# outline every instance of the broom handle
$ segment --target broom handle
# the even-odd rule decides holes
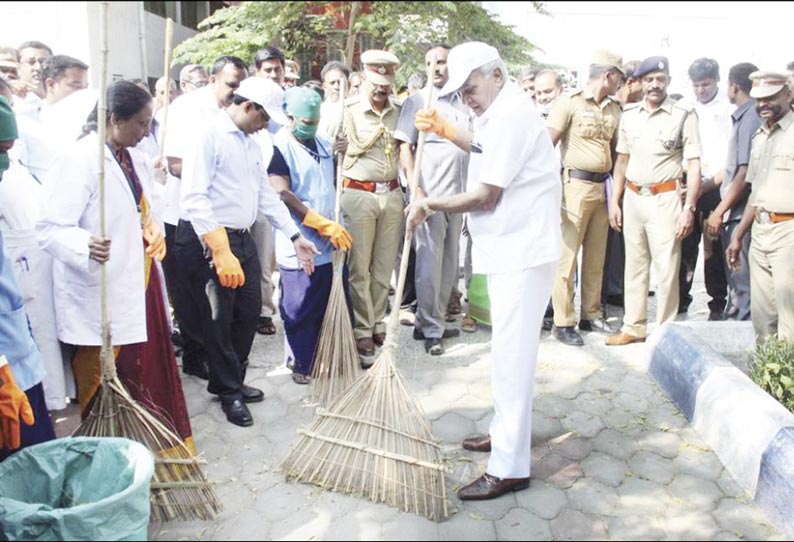
[[[99,90],[97,113],[97,119],[99,170],[99,177],[98,181],[99,189],[100,236],[104,239],[106,235],[106,219],[105,160],[107,117],[107,71],[108,43],[107,28],[109,2],[101,2],[99,27],[100,43]],[[112,380],[116,377],[116,370],[111,341],[110,325],[108,312],[107,285],[107,264],[102,262],[100,272],[100,296],[102,327],[102,345],[100,354],[101,372],[103,380],[107,381]]]
[[[398,307],[403,294],[407,273],[412,237],[410,230],[406,227],[405,235],[397,286],[394,296],[395,306]],[[416,149],[413,176],[409,178],[410,202],[414,202],[416,197],[426,136],[426,132],[420,131]],[[434,54],[430,60],[427,75],[427,85],[425,99],[425,109],[430,108],[432,103],[433,81],[436,64],[436,58]],[[387,339],[396,347],[399,324],[399,310],[394,309],[391,313],[388,326]]]
[[[173,21],[169,17],[166,21],[165,35],[164,74],[166,88],[165,93],[165,100],[163,106],[163,115],[159,138],[159,161],[162,165],[164,158],[164,147],[168,114],[168,110],[170,99],[170,83],[171,81],[170,74],[173,34]]]
[[[336,187],[335,210],[335,221],[339,224],[341,213],[342,176],[342,169],[343,157],[342,153],[337,153],[336,160],[337,161],[336,168]],[[346,78],[343,77],[340,82],[340,94],[339,99],[341,103],[341,113],[338,125],[337,138],[340,133],[343,133],[344,119],[344,98],[346,94]]]

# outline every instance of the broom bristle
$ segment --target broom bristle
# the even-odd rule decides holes
[[[396,346],[392,343],[385,348],[370,371],[362,376],[325,410],[318,409],[318,418],[309,430],[298,430],[302,436],[279,467],[288,479],[317,485],[325,489],[365,497],[375,502],[383,502],[407,512],[419,514],[435,521],[444,520],[450,516],[444,477],[445,469],[440,460],[440,446],[435,440],[420,406],[407,391],[393,362]]]
[[[312,400],[322,405],[327,405],[352,385],[360,376],[362,371],[356,346],[353,328],[344,289],[343,270],[346,252],[339,250],[334,253],[333,260],[334,275],[327,308],[321,329],[312,372]]]
[[[168,425],[133,399],[117,378],[101,383],[89,414],[73,434],[77,436],[108,437],[123,437],[142,443],[155,454],[155,470],[151,485],[152,520],[161,522],[175,520],[203,520],[212,519],[222,510],[222,506],[213,488],[212,482],[207,479],[201,467],[203,461],[192,453],[176,433]]]

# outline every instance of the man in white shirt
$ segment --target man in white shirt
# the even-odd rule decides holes
[[[448,57],[449,80],[441,91],[442,96],[459,90],[464,101],[474,113],[474,133],[459,129],[432,110],[418,111],[415,126],[451,140],[470,155],[467,191],[461,194],[417,200],[406,210],[409,226],[412,230],[434,212],[468,212],[467,225],[473,240],[473,272],[487,274],[493,328],[492,343],[492,386],[495,414],[490,426],[490,435],[465,439],[462,444],[465,449],[491,452],[486,473],[457,494],[463,500],[480,500],[493,498],[529,487],[533,390],[541,324],[547,301],[550,296],[561,250],[560,206],[562,197],[558,162],[548,133],[529,96],[508,78],[508,72],[496,49],[481,42],[468,42],[453,48]]]
[[[343,81],[346,83],[351,71],[342,63],[338,61],[330,61],[322,68],[321,76],[325,98],[321,106],[321,114],[318,132],[327,137],[330,141],[334,141],[340,131],[342,118],[342,109],[345,98],[342,94]]]
[[[174,248],[177,226],[184,213],[180,209],[179,200],[183,158],[189,153],[195,138],[218,111],[229,105],[235,91],[246,76],[247,67],[241,59],[231,56],[222,56],[214,62],[209,84],[179,97],[170,105],[165,133],[159,137],[165,137],[164,148],[169,168],[169,174],[163,191],[162,204],[162,217],[165,223],[167,253],[162,263],[167,287],[180,332],[182,348],[182,372],[203,379],[209,378],[207,354],[203,345],[203,336],[192,298],[189,294],[187,281],[181,278],[179,271],[180,265],[179,258]]]
[[[260,390],[244,385],[248,357],[254,337],[262,296],[257,279],[261,272],[257,250],[249,231],[259,212],[293,242],[300,266],[309,275],[314,270],[314,255],[319,253],[314,244],[302,237],[284,204],[270,185],[259,145],[250,135],[266,127],[269,115],[265,108],[267,91],[265,81],[255,77],[242,81],[229,107],[216,113],[194,141],[193,148],[184,161],[180,203],[189,220],[181,220],[177,230],[175,250],[184,266],[184,275],[190,279],[190,289],[201,319],[205,346],[209,356],[209,392],[220,396],[222,408],[230,422],[244,427],[254,424],[246,403],[265,400]]]
[[[21,44],[17,49],[19,53],[19,77],[21,81],[27,84],[31,91],[27,92],[26,96],[16,104],[14,109],[17,114],[26,114],[37,111],[46,94],[42,74],[44,61],[53,55],[52,49],[44,43],[36,41],[28,41]]]
[[[724,252],[719,237],[709,234],[706,225],[709,215],[720,203],[720,186],[724,179],[726,158],[732,127],[731,115],[734,109],[727,99],[719,92],[719,66],[715,60],[700,57],[691,64],[688,71],[696,100],[693,105],[698,117],[702,152],[701,161],[701,188],[698,196],[694,228],[691,234],[681,241],[681,265],[679,273],[679,313],[686,313],[692,300],[690,293],[694,277],[701,236],[703,237],[704,253],[704,274],[706,289],[711,299],[708,303],[710,310],[709,320],[722,320],[726,304],[728,286],[725,271]]]

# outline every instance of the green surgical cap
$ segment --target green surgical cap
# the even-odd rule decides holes
[[[317,92],[309,88],[299,87],[291,87],[285,91],[284,97],[286,114],[295,118],[310,119],[314,119],[320,117],[320,109],[322,100]]]
[[[5,97],[0,96],[0,141],[9,141],[17,139],[18,135],[16,122],[14,113],[9,103]]]

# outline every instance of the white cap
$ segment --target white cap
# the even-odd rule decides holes
[[[244,79],[235,93],[241,96],[256,103],[265,109],[269,116],[276,122],[282,125],[287,125],[289,122],[287,117],[283,110],[284,98],[284,91],[280,85],[268,78],[254,76]]]
[[[473,71],[491,62],[500,58],[497,49],[482,42],[467,42],[451,48],[447,60],[447,64],[449,79],[440,92],[442,96],[452,93],[460,89],[465,83]]]

